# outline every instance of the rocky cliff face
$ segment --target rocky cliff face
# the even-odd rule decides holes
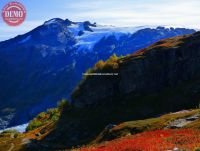
[[[112,70],[108,72],[117,72],[120,74],[117,76],[88,76],[85,81],[81,83],[73,95],[73,104],[78,107],[84,107],[90,105],[103,104],[107,101],[117,97],[124,97],[130,94],[136,96],[147,94],[152,94],[157,93],[167,88],[175,87],[187,81],[200,77],[200,32],[195,33],[195,34],[187,36],[177,37],[160,41],[149,47],[124,58],[118,59],[118,68],[116,71]],[[103,70],[97,70],[93,72],[106,72]]]

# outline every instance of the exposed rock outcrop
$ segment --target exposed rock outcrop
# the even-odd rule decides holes
[[[113,99],[113,97],[124,97],[130,94],[135,96],[140,95],[157,93],[161,91],[166,88],[176,87],[176,86],[184,83],[184,82],[199,78],[200,74],[200,31],[192,35],[172,38],[160,41],[149,47],[145,49],[139,51],[130,56],[123,58],[118,60],[119,68],[109,72],[117,72],[120,74],[117,76],[89,76],[79,85],[77,89],[73,94],[73,104],[78,107],[82,107],[105,103],[104,100],[108,101]],[[98,72],[106,72],[102,70],[98,70]]]

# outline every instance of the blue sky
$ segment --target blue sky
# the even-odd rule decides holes
[[[27,32],[41,24],[45,21],[54,18],[59,17],[64,19],[68,18],[73,21],[83,21],[88,20],[92,22],[96,22],[100,24],[106,24],[118,26],[133,26],[156,25],[178,26],[182,27],[199,28],[200,26],[200,1],[198,0],[17,0],[24,4],[27,10],[27,17],[25,21],[22,25],[15,27],[11,27],[7,25],[3,22],[2,17],[0,19],[0,41],[8,39],[20,34]],[[0,9],[2,9],[4,5],[11,1],[7,0],[0,0]]]

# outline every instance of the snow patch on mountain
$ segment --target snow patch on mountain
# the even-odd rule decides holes
[[[24,43],[30,40],[31,39],[31,35],[28,36],[22,40],[18,42],[19,44]]]
[[[131,35],[140,30],[143,29],[147,28],[156,29],[160,30],[160,35],[164,35],[166,34],[162,32],[163,28],[167,28],[169,31],[174,29],[175,28],[168,27],[168,28],[164,26],[160,27],[156,26],[147,26],[127,27],[118,27],[110,25],[101,25],[94,23],[90,23],[89,21],[81,22],[73,22],[67,19],[65,20],[59,18],[55,18],[45,22],[44,25],[50,26],[51,24],[55,25],[54,24],[60,25],[66,27],[66,28],[76,40],[77,41],[75,45],[74,45],[77,49],[79,51],[92,51],[96,43],[97,44],[102,38],[106,38],[110,36],[114,36],[118,41],[122,36],[126,35],[127,36]],[[47,53],[43,53],[43,57],[45,57]]]
[[[74,33],[75,37],[77,40],[78,41],[76,45],[78,48],[78,50],[92,50],[95,44],[101,40],[102,38],[106,38],[110,36],[115,36],[116,39],[119,40],[121,36],[135,33],[136,32],[139,30],[145,28],[143,27],[124,27],[106,26],[98,25],[95,27],[89,27],[91,28],[93,32],[89,31],[85,31],[83,32],[85,33],[80,36],[76,34],[79,32],[84,30],[79,26],[79,28],[75,28],[75,25],[72,33]]]
[[[17,130],[17,131],[22,133],[25,132],[28,125],[28,123],[26,124],[24,124],[12,127],[0,130],[0,133],[4,132],[2,131],[11,130]]]
[[[49,25],[57,22],[57,19],[55,18],[53,19],[52,19],[48,21],[45,22],[44,25]]]
[[[78,34],[80,31],[84,31],[85,30],[84,27],[83,23],[75,23],[71,24],[69,27],[68,25],[68,29],[74,36],[78,36]]]

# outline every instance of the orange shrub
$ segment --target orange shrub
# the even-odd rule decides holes
[[[105,65],[105,62],[102,60],[98,61],[95,65],[95,69],[103,69]]]
[[[79,150],[84,151],[157,151],[168,150],[172,150],[176,148],[180,150],[193,150],[200,146],[200,132],[199,130],[187,129],[174,130],[168,129],[170,130],[159,130],[148,132],[141,133],[136,135],[129,136],[115,140],[108,142],[98,146],[95,146],[87,148],[82,148]]]
[[[103,60],[98,61],[95,65],[95,68],[93,69],[97,70],[101,70],[114,69],[118,69],[119,66],[118,61],[119,58],[114,54],[111,56],[110,57],[110,58],[104,62]]]

